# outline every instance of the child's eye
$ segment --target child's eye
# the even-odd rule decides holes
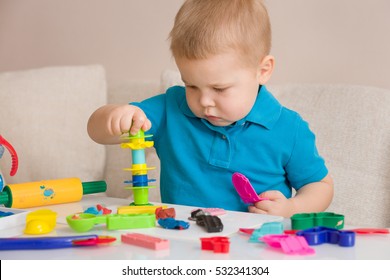
[[[189,89],[193,89],[192,90],[196,89],[196,86],[190,85],[186,85],[185,87]]]
[[[222,92],[226,90],[225,88],[215,88],[213,89],[217,92]]]

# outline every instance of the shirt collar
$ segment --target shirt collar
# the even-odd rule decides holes
[[[265,86],[260,86],[258,94],[255,103],[247,116],[241,120],[237,121],[237,124],[241,124],[245,122],[250,122],[258,124],[263,126],[268,129],[272,129],[272,128],[278,120],[280,116],[282,110],[282,106],[271,93],[267,90]],[[183,113],[189,117],[196,117],[191,110],[188,105],[185,98],[183,98],[183,102],[181,103],[180,108]],[[183,88],[184,94],[186,90]]]
[[[259,92],[256,100],[254,105],[249,113],[246,117],[246,121],[249,121],[263,126],[268,129],[272,129],[272,128],[278,120],[281,114],[282,106],[271,93],[267,90],[265,86],[260,86]]]

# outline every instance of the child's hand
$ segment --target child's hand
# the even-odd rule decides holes
[[[293,207],[292,202],[288,199],[279,191],[271,190],[273,191],[268,191],[261,194],[260,197],[267,199],[255,203],[255,204],[248,207],[249,212],[261,214],[266,214],[279,216],[288,217],[287,218],[291,216],[293,212]]]
[[[130,134],[134,135],[138,133],[140,129],[145,131],[149,130],[151,126],[151,122],[147,118],[145,114],[139,107],[131,105],[110,105],[110,112],[108,116],[108,120],[107,125],[108,125],[108,129],[112,135],[118,136],[122,134],[130,131]]]
[[[151,122],[140,108],[135,106],[126,104],[124,105],[109,104],[101,107],[92,114],[88,122],[88,135],[96,142],[102,144],[118,144],[121,142],[119,136],[130,131],[130,134],[134,135],[138,133],[140,129],[146,131],[151,128]]]

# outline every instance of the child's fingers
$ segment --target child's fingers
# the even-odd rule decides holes
[[[274,202],[270,199],[266,199],[268,200],[263,200],[255,203],[253,206],[254,207],[263,211],[266,213],[267,213],[272,209],[272,205],[274,205]]]
[[[131,115],[125,115],[123,116],[122,116],[119,122],[119,129],[118,133],[122,134],[124,133],[128,133],[132,125],[133,119],[132,121],[133,116]]]
[[[123,127],[123,123],[120,119],[114,118],[113,118],[109,120],[109,123],[107,127],[109,131],[109,134],[115,136],[120,136],[123,132],[125,130]]]
[[[266,198],[270,200],[274,200],[276,199],[283,198],[284,196],[280,191],[272,190],[264,192],[259,195],[260,198]]]
[[[268,212],[260,208],[255,207],[255,206],[252,205],[248,207],[248,211],[251,213],[262,214],[268,214]]]
[[[143,126],[147,120],[146,116],[143,114],[134,114],[131,127],[130,130],[130,134],[134,135],[138,133],[139,131]]]
[[[144,124],[143,123],[142,130],[144,131],[148,131],[151,127],[151,121],[148,119],[147,118]]]

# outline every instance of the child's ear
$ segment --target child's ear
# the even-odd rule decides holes
[[[272,74],[274,67],[275,60],[273,56],[269,55],[268,55],[263,58],[258,67],[257,76],[258,83],[261,85],[266,84],[270,78]]]

